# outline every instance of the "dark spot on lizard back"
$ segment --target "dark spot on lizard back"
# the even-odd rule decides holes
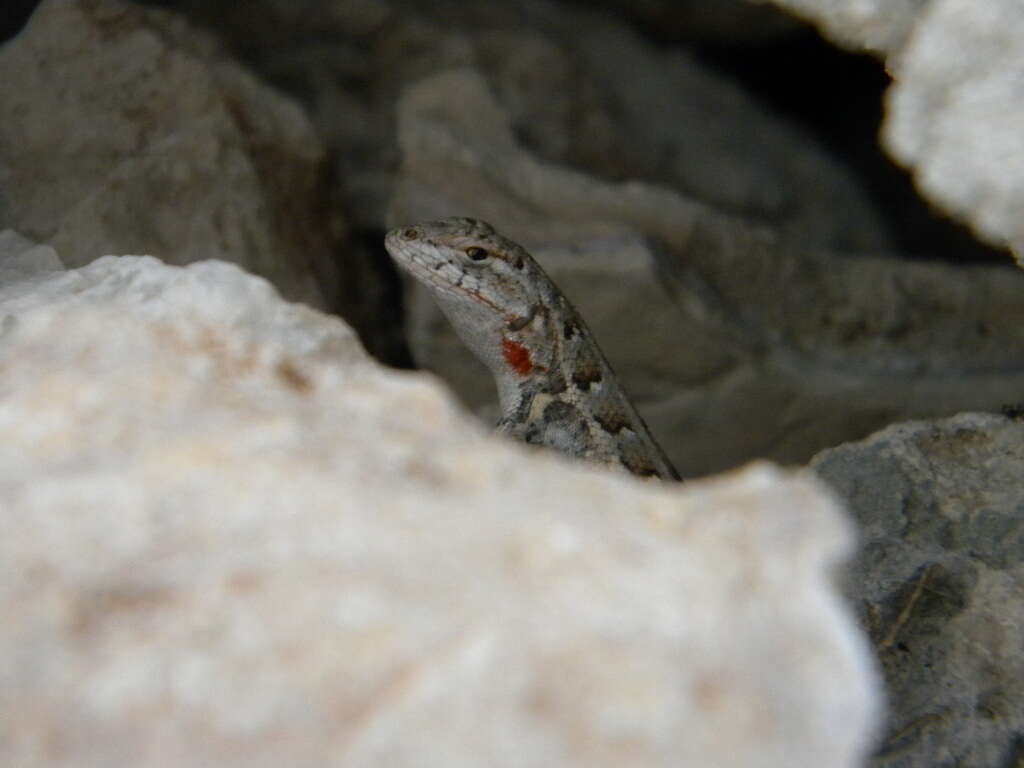
[[[630,421],[621,408],[612,403],[607,405],[594,413],[594,419],[604,431],[612,435],[616,435],[625,429],[632,427]]]
[[[565,451],[566,441],[585,451],[590,442],[586,420],[580,410],[572,404],[556,399],[547,404],[544,409],[542,418],[544,426],[541,430],[539,443]]]
[[[559,400],[554,400],[547,404],[543,412],[543,417],[546,422],[553,422],[566,421],[581,418],[577,408],[569,403]]]
[[[541,419],[534,422],[522,435],[522,439],[529,444],[555,446],[552,440],[552,435],[570,435],[572,439],[579,441],[586,437],[586,425],[583,416],[575,406],[559,400],[554,400],[545,406]]]
[[[655,477],[665,480],[679,481],[680,477],[666,456],[661,453],[656,444],[647,440],[646,426],[640,418],[640,423],[636,424],[632,422],[625,424],[615,439],[619,460],[624,467],[633,474],[642,477]]]
[[[531,319],[534,319],[534,315],[528,314],[523,317],[514,317],[504,326],[510,331],[520,331],[530,324]]]
[[[513,261],[514,266],[517,270],[521,270],[525,267],[525,262],[521,255],[516,255]]]
[[[541,391],[554,395],[560,394],[565,392],[567,388],[567,382],[558,370],[551,370],[544,379]]]
[[[625,435],[618,443],[620,454],[620,459],[624,467],[633,474],[643,477],[658,477],[662,475],[650,460],[648,451],[636,435]]]
[[[572,375],[572,381],[581,391],[588,391],[592,384],[601,382],[603,377],[601,367],[596,362],[580,363],[575,366]]]
[[[632,463],[627,460],[624,460],[624,466],[633,474],[643,477],[660,477],[659,473],[654,467],[647,463],[641,462]]]
[[[534,321],[538,314],[543,316],[545,324],[547,324],[548,313],[545,307],[537,305],[531,308],[527,315],[523,316],[514,317],[506,322],[506,328],[510,331],[516,332],[521,330]]]

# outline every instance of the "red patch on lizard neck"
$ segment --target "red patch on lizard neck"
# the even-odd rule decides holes
[[[522,376],[530,374],[534,367],[529,350],[521,344],[508,338],[502,338],[502,351],[505,360],[514,371]]]

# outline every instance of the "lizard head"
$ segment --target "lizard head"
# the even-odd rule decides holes
[[[499,234],[487,223],[474,219],[455,217],[394,229],[386,235],[385,244],[388,251],[400,265],[439,294],[443,294],[490,306],[507,320],[518,312],[527,312],[539,300],[535,293],[537,265],[523,248]]]
[[[538,317],[538,309],[547,305],[549,297],[545,292],[555,290],[547,276],[523,248],[499,234],[487,223],[474,219],[454,217],[393,229],[385,237],[386,249],[399,265],[428,287],[464,342],[491,368],[499,372],[510,366],[522,375],[525,367],[520,351],[509,352],[509,344],[522,345],[530,361],[529,327]]]

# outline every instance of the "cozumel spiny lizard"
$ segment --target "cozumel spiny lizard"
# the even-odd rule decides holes
[[[615,375],[578,313],[532,257],[520,246],[497,233],[489,224],[469,218],[449,218],[391,230],[385,237],[386,248],[399,265],[432,290],[434,297],[462,340],[491,371],[496,381],[502,413],[497,430],[526,442],[553,448],[569,455],[624,468],[637,475],[679,480],[678,474],[623,391]]]

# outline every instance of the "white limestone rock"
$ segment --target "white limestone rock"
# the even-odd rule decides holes
[[[1013,251],[1019,264],[1024,265],[1024,230],[1018,213],[1024,205],[1024,150],[1019,139],[1024,131],[1024,109],[1020,96],[1020,83],[1024,75],[1024,5],[1016,0],[775,0],[776,4],[812,18],[827,36],[853,48],[869,48],[883,57],[894,80],[886,95],[886,116],[881,130],[882,142],[897,162],[909,168],[922,195],[949,215],[970,225],[978,238]]]
[[[823,34],[840,44],[855,50],[866,49],[883,55],[898,49],[912,30],[917,16],[932,0],[771,0],[777,5],[816,24]]]
[[[916,183],[923,194],[955,218],[968,222],[976,235],[995,245],[1012,249],[1020,265],[1024,266],[1024,226],[1019,215],[1024,203],[1024,103],[1021,98],[1021,83],[1024,78],[1024,5],[1018,0],[935,0],[919,20],[915,33],[891,64],[897,83],[887,94],[883,142],[897,160],[913,169]]]
[[[152,258],[109,257],[41,282],[7,285],[0,294],[0,692],[0,764],[25,768],[93,765],[180,766],[590,766],[653,765],[849,767],[862,764],[879,706],[876,678],[863,641],[830,582],[838,562],[851,553],[850,529],[816,479],[760,465],[717,480],[683,486],[645,483],[485,435],[429,376],[386,371],[368,359],[341,321],[280,300],[266,282],[218,261],[171,268]]]

